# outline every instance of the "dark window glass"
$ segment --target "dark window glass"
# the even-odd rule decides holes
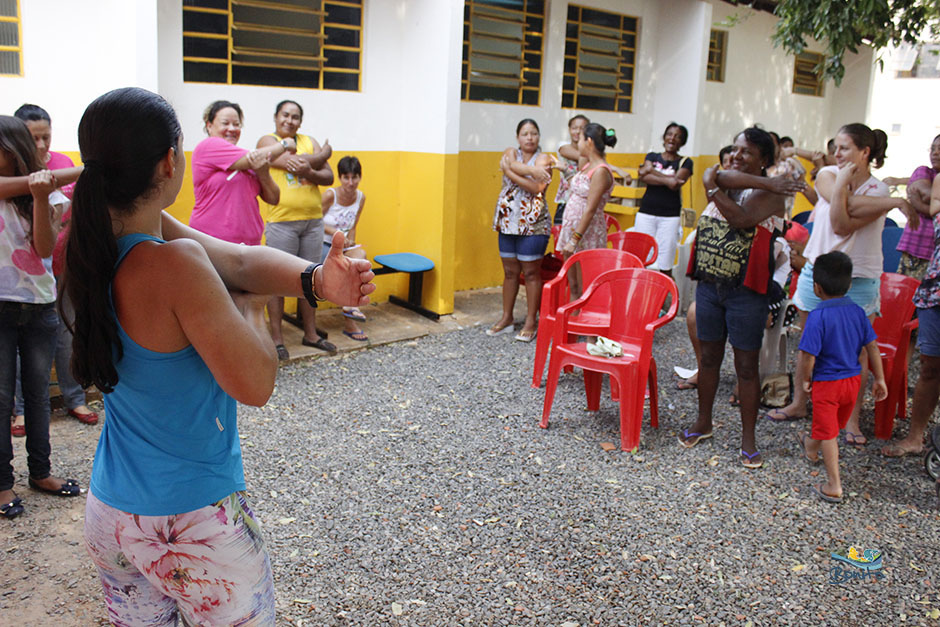
[[[562,95],[562,107],[567,108],[573,108],[573,94],[566,93]]]
[[[593,96],[582,96],[584,95],[578,97],[578,106],[588,109],[615,111],[615,99],[611,97]]]
[[[577,40],[567,40],[565,46],[565,57],[573,57],[577,56]]]
[[[359,75],[356,73],[345,73],[324,71],[323,76],[323,88],[327,89],[351,91],[357,91],[359,88]]]
[[[326,38],[325,44],[333,46],[359,47],[360,38],[358,30],[325,26],[324,31]]]
[[[468,77],[468,73],[469,69],[468,65],[465,61],[465,63],[462,63],[462,72],[461,79],[462,81],[466,81]]]
[[[190,7],[211,8],[215,9],[228,10],[228,0],[184,0],[183,5],[185,7]]]
[[[566,28],[566,39],[577,39],[579,32],[578,22],[568,22]]]
[[[617,107],[618,112],[627,113],[631,113],[631,100],[626,98],[621,98],[618,102],[618,109]]]
[[[11,74],[16,75],[20,74],[20,62],[19,53],[15,51],[0,51],[0,74]]]
[[[624,49],[621,55],[623,62],[629,64],[633,64],[635,61],[635,51],[633,50]]]
[[[541,34],[543,31],[543,20],[538,17],[531,16],[527,18],[527,30],[532,32]]]
[[[215,58],[228,60],[228,51],[227,40],[223,39],[214,39],[185,36],[183,43],[183,56],[190,57]]]
[[[579,8],[573,5],[569,4],[568,11],[568,21],[578,21],[579,17]]]
[[[327,16],[325,21],[329,23],[352,25],[357,26],[361,25],[361,9],[327,3],[325,6]]]
[[[544,0],[527,0],[526,5],[527,10],[535,13],[544,14]]]
[[[636,44],[636,36],[632,34],[625,34],[622,38],[624,45],[630,48],[635,48]]]
[[[227,64],[208,63],[184,61],[184,81],[191,82],[227,83]]]
[[[592,24],[620,30],[621,25],[620,21],[620,17],[614,14],[586,8],[582,8],[581,21]]]
[[[575,78],[572,74],[568,76],[564,76],[563,81],[563,91],[573,91],[575,88]]]
[[[302,71],[294,69],[287,69],[251,66],[232,66],[232,82],[236,84],[316,88],[318,84],[319,73],[315,71]]]
[[[18,24],[15,22],[0,22],[0,45],[9,46],[19,46]]]
[[[184,11],[183,16],[183,30],[187,32],[194,32],[218,34],[228,35],[228,17],[225,15]]]
[[[624,67],[621,71],[620,76],[624,79],[629,80],[633,80],[634,68],[632,67]]]
[[[16,0],[0,0],[0,16],[9,17],[18,17],[17,8],[17,4]]]
[[[624,30],[633,31],[635,32],[637,29],[637,19],[632,17],[625,17],[624,22]]]
[[[522,104],[531,105],[538,105],[538,91],[532,90],[523,90],[522,95]]]
[[[518,90],[514,88],[502,88],[483,85],[475,85],[471,84],[469,90],[469,99],[476,101],[489,101],[513,103],[518,103]]]
[[[524,74],[524,87],[537,88],[539,87],[539,83],[540,73],[536,71],[537,72],[533,72],[525,71]]]
[[[324,69],[330,68],[359,69],[359,52],[332,50],[324,50],[326,60]]]
[[[534,53],[525,53],[525,69],[532,70],[540,70],[541,66],[541,55]]]
[[[575,58],[568,57],[570,58],[565,58],[564,69],[564,73],[569,74],[574,74],[576,70],[577,62]]]

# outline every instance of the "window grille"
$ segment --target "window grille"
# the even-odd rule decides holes
[[[466,0],[464,8],[464,24],[461,99],[467,101],[488,101],[532,105],[539,105],[542,56],[543,50],[544,0]]]
[[[795,56],[794,75],[792,93],[815,96],[824,96],[824,84],[821,69],[817,71],[817,66],[822,64],[824,58],[822,54],[805,51]]]
[[[0,75],[22,75],[22,41],[21,24],[18,0],[0,0]]]
[[[562,107],[569,108],[602,110],[632,113],[637,51],[638,18],[570,4],[568,8],[563,77]]]
[[[360,87],[362,44],[362,0],[183,0],[183,29],[184,81],[359,91]]]
[[[712,29],[710,33],[709,47],[706,80],[716,82],[724,82],[728,31]]]

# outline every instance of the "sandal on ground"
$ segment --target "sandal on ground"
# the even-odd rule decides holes
[[[512,333],[514,329],[512,323],[511,323],[503,327],[499,327],[495,324],[486,330],[486,336],[495,336],[503,334]]]
[[[740,452],[742,465],[746,468],[751,469],[757,469],[762,467],[763,461],[760,451],[756,451],[753,453],[748,453],[742,449]]]
[[[909,455],[920,455],[924,453],[924,449],[922,445],[920,449],[909,449],[902,446],[897,442],[893,442],[885,445],[881,450],[882,455],[886,457],[897,458],[903,457]]]
[[[789,422],[803,419],[805,416],[795,416],[789,414],[782,409],[774,408],[763,415],[765,419],[775,422]]]
[[[32,489],[39,491],[58,496],[70,497],[80,495],[81,492],[80,487],[77,481],[73,479],[68,479],[63,482],[58,489],[50,489],[42,487],[37,481],[30,477],[27,482]]]
[[[536,338],[537,331],[525,331],[523,330],[514,336],[514,340],[520,342],[527,343],[532,341]]]
[[[99,417],[96,412],[80,413],[72,409],[67,410],[68,415],[76,419],[80,422],[87,425],[93,425],[97,424]]]
[[[24,512],[24,508],[21,504],[21,499],[16,497],[10,503],[0,504],[0,517],[12,519],[18,516]]]
[[[741,405],[739,397],[734,393],[733,392],[730,396],[729,400],[730,406],[735,407],[740,407]]]
[[[830,495],[824,492],[823,489],[824,484],[820,483],[812,486],[813,492],[822,500],[831,503],[843,503],[843,497]]]
[[[822,460],[818,453],[816,458],[814,459],[809,456],[806,450],[806,445],[805,441],[809,435],[805,431],[801,431],[796,434],[796,437],[800,445],[801,451],[801,455],[806,462],[812,465],[819,465]]]
[[[318,336],[323,339],[328,339],[328,332],[325,331],[319,328],[316,328],[315,331]]]
[[[845,430],[843,438],[845,444],[851,446],[858,448],[864,448],[868,443],[867,437],[862,434],[856,434]]]
[[[276,344],[276,350],[277,356],[280,361],[284,361],[290,359],[289,351],[287,350],[285,345],[281,344]]]
[[[302,337],[301,343],[305,346],[313,347],[324,351],[334,356],[337,352],[336,346],[320,337],[315,341],[312,342]]]
[[[342,333],[354,341],[365,342],[369,339],[365,332],[359,331],[352,332],[344,330]]]
[[[11,424],[11,435],[14,437],[25,437],[26,433],[25,424]]]
[[[343,307],[343,316],[344,316],[353,320],[365,322],[367,318],[358,308],[352,307]]]
[[[678,440],[681,445],[687,448],[691,448],[698,444],[702,440],[712,438],[712,432],[704,433],[690,432],[688,429],[684,429],[678,436]]]
[[[692,383],[687,380],[679,380],[675,382],[675,386],[677,390],[684,390],[697,389],[697,383]]]

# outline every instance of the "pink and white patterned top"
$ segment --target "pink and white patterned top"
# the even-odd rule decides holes
[[[596,171],[602,167],[610,171],[610,167],[605,163],[587,171],[587,166],[574,176],[571,182],[571,189],[563,216],[562,229],[559,237],[558,248],[564,248],[570,240],[573,232],[577,229],[587,207],[589,189],[591,179]],[[576,251],[607,247],[607,228],[604,210],[614,187],[613,178],[611,184],[601,197],[587,229],[575,246]]]
[[[46,264],[36,252],[29,237],[30,225],[18,212],[14,204],[8,200],[0,200],[0,301],[39,304],[46,304],[56,301],[56,288],[51,269],[51,263]]]

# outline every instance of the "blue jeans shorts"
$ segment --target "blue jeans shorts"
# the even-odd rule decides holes
[[[514,235],[498,233],[498,245],[501,258],[515,258],[522,262],[527,262],[536,261],[542,259],[545,253],[549,239],[549,235]]]
[[[865,311],[866,316],[880,315],[880,279],[853,277],[851,286],[846,295]],[[813,265],[807,262],[799,276],[796,292],[794,296],[794,302],[799,310],[809,312],[815,310],[822,301],[815,295],[813,285]]]
[[[922,354],[931,357],[940,357],[940,306],[937,307],[921,308],[916,309],[919,326],[917,333],[917,346]]]
[[[726,287],[718,284],[700,281],[696,289],[696,327],[699,340],[709,342],[724,341],[728,339],[733,347],[745,351],[755,351],[760,349],[769,312],[769,300],[767,294],[760,294],[746,287]]]

